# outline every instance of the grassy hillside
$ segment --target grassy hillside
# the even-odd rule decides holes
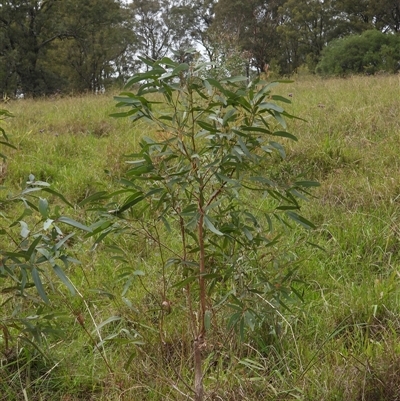
[[[207,366],[205,384],[212,400],[386,400],[400,400],[400,157],[400,75],[323,80],[299,77],[295,82],[280,85],[275,92],[292,99],[287,111],[306,119],[289,122],[289,129],[300,141],[286,143],[287,159],[278,165],[274,164],[266,173],[286,181],[301,174],[322,184],[303,206],[303,215],[315,223],[318,228],[310,233],[299,227],[287,234],[281,246],[296,253],[300,261],[296,277],[303,300],[291,298],[289,310],[283,309],[268,321],[264,329],[242,342],[219,326],[213,327],[205,357]],[[0,400],[187,400],[192,395],[184,383],[190,381],[190,337],[180,317],[180,294],[172,292],[173,310],[168,316],[160,312],[158,296],[161,290],[156,268],[160,255],[153,243],[140,237],[121,236],[117,245],[124,251],[123,258],[111,258],[109,250],[101,245],[93,251],[91,239],[75,238],[70,245],[70,253],[82,263],[69,268],[68,274],[80,293],[73,298],[57,280],[49,292],[53,307],[41,306],[34,291],[26,303],[15,297],[1,307],[0,326],[12,323],[10,344],[6,344],[6,334],[0,335],[1,361]],[[141,135],[152,135],[151,128],[143,122],[133,125],[127,120],[109,118],[115,107],[112,95],[17,101],[4,105],[16,116],[5,127],[12,142],[18,147],[0,170],[0,181],[12,192],[24,185],[29,174],[48,182],[75,204],[96,191],[115,189],[127,168],[125,155],[136,151]],[[80,208],[69,209],[62,205],[66,214],[89,223],[93,217]],[[42,332],[32,344],[32,332],[18,330],[27,322]],[[134,278],[128,288],[127,283],[133,270],[143,270],[147,275]],[[24,322],[11,319],[14,313],[25,318]],[[0,297],[3,303],[8,297],[5,291]],[[293,248],[299,241],[304,245],[300,248]],[[254,206],[262,201],[255,198]]]

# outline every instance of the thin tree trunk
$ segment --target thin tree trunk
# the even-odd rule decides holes
[[[199,337],[194,340],[194,369],[195,391],[195,401],[203,401],[204,399],[203,374],[202,371],[202,360],[201,351],[204,343],[204,339],[201,334]]]
[[[203,205],[199,204],[200,217],[199,219],[198,228],[200,256],[199,261],[199,278],[200,302],[198,326],[198,334],[194,341],[194,362],[195,396],[195,401],[204,401],[203,375],[202,370],[202,351],[205,341],[205,324],[206,298],[206,292],[204,275],[205,273],[205,251],[203,227],[204,221],[204,216]]]

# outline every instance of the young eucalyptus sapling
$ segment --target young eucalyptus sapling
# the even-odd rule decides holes
[[[171,256],[163,262],[162,270],[174,266],[178,279],[173,288],[183,288],[187,305],[187,316],[193,340],[194,393],[196,401],[204,400],[202,356],[211,322],[220,306],[226,304],[231,310],[228,320],[228,328],[235,328],[242,338],[245,330],[253,328],[260,317],[255,306],[259,300],[254,296],[261,294],[276,295],[280,290],[271,285],[260,263],[267,250],[276,247],[278,239],[274,237],[272,229],[273,220],[282,221],[293,220],[309,228],[313,225],[297,213],[300,208],[298,201],[313,183],[304,181],[281,184],[268,177],[268,164],[286,156],[280,140],[296,140],[295,136],[286,131],[285,118],[294,118],[275,102],[290,103],[287,99],[270,93],[277,82],[269,83],[257,79],[247,85],[245,77],[232,77],[220,80],[205,77],[208,64],[179,64],[168,58],[156,62],[142,59],[148,66],[148,72],[134,74],[126,86],[133,90],[124,92],[116,98],[118,108],[129,108],[113,115],[117,117],[128,117],[134,122],[144,120],[154,127],[154,137],[143,135],[139,152],[131,155],[131,167],[123,180],[124,188],[115,193],[119,200],[105,214],[94,233],[101,233],[101,239],[116,227],[120,229],[124,221],[138,221],[137,230],[148,236]],[[160,235],[151,234],[153,226],[158,224],[165,225],[165,232],[179,236],[180,246],[172,251]],[[254,213],[253,193],[265,200],[265,205]],[[166,297],[161,306],[170,306]],[[113,215],[119,218],[113,223]]]
[[[2,296],[2,305],[8,304],[14,312],[0,316],[0,328],[5,339],[5,355],[12,349],[11,338],[28,339],[32,337],[40,344],[42,329],[48,333],[56,333],[56,315],[49,315],[42,302],[50,304],[50,300],[48,296],[48,283],[52,286],[51,271],[74,295],[75,289],[65,272],[71,264],[79,262],[68,252],[68,242],[74,236],[74,232],[68,232],[63,228],[64,224],[87,232],[91,229],[68,217],[62,215],[59,206],[52,207],[43,194],[55,196],[67,205],[72,206],[63,195],[53,190],[47,182],[35,180],[34,174],[30,174],[26,186],[15,194],[8,192],[0,192],[0,292]],[[9,141],[4,128],[0,126],[0,145],[16,149]],[[36,312],[28,320],[24,316],[24,303],[37,306]],[[0,110],[0,119],[13,116],[7,110]],[[5,161],[9,154],[0,152],[0,156]],[[0,186],[0,191],[6,188]],[[41,299],[36,296],[35,292],[39,295]],[[19,336],[13,336],[17,332]]]

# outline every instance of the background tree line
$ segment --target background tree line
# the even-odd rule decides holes
[[[381,63],[373,57],[368,58],[366,66],[358,63],[355,72],[369,72],[383,68],[395,72],[399,67],[400,0],[363,0],[356,2],[349,0],[307,0],[299,2],[294,0],[134,0],[128,2],[117,0],[0,0],[0,92],[5,96],[12,96],[19,92],[33,96],[62,92],[74,92],[95,91],[116,82],[122,82],[135,71],[145,67],[136,58],[140,55],[156,59],[169,54],[179,60],[185,48],[194,47],[202,50],[202,57],[214,64],[210,74],[263,72],[269,68],[279,74],[291,74],[302,66],[313,72],[325,54],[327,45],[338,40],[370,30],[380,31],[385,39],[374,39],[374,48],[370,50],[376,53],[376,40],[380,43],[378,51],[384,46],[381,58],[392,57],[389,61]],[[339,73],[350,70],[337,66],[331,70],[324,65],[318,71]],[[387,39],[388,34],[394,39]]]

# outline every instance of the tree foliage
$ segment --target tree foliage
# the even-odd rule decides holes
[[[317,67],[317,73],[324,75],[342,75],[358,73],[363,73],[372,74],[379,71],[383,71],[393,73],[400,69],[400,36],[392,34],[385,34],[375,30],[366,31],[360,35],[353,35],[331,42],[323,51],[321,60]]]
[[[283,57],[281,64],[284,72],[295,71],[300,65],[306,65],[310,71],[314,70],[325,44],[337,36],[338,32],[345,35],[345,28],[340,19],[335,18],[334,1],[326,1],[322,2],[318,1],[300,2],[293,0],[287,0],[279,11],[284,21],[278,28],[284,51],[281,57]]]
[[[277,57],[279,46],[279,36],[277,32],[277,28],[281,22],[281,18],[278,12],[279,7],[284,2],[281,0],[275,0],[271,1],[259,0],[244,1],[238,0],[234,1],[224,0],[220,0],[215,7],[215,18],[212,26],[219,34],[223,42],[232,44],[238,44],[243,52],[248,53],[243,56],[250,60],[252,66],[256,68],[258,72],[263,72],[266,66],[272,59]]]
[[[116,113],[114,117],[128,117],[134,122],[144,119],[156,126],[157,138],[143,137],[140,151],[132,155],[131,167],[122,182],[125,187],[106,197],[112,201],[99,209],[100,218],[93,231],[100,241],[110,235],[138,235],[154,242],[159,251],[158,279],[163,289],[160,301],[162,308],[170,309],[170,294],[181,288],[185,289],[179,302],[186,315],[193,343],[194,389],[196,401],[204,400],[202,351],[206,346],[206,338],[213,319],[223,319],[228,330],[234,329],[242,339],[266,320],[259,297],[269,300],[264,306],[271,313],[271,305],[278,310],[283,298],[296,293],[292,286],[292,260],[287,264],[287,256],[276,251],[279,236],[274,225],[298,223],[309,228],[313,225],[299,214],[300,201],[316,183],[300,180],[285,184],[268,176],[268,165],[276,163],[286,155],[279,140],[283,138],[297,140],[295,136],[287,132],[285,118],[294,118],[276,102],[291,103],[286,98],[270,94],[275,84],[257,80],[246,85],[247,77],[241,76],[223,79],[203,78],[203,72],[209,65],[201,63],[179,63],[165,57],[157,62],[142,58],[149,71],[135,74],[126,85],[133,90],[124,92],[116,98],[118,108],[128,108]],[[251,193],[263,193],[267,210],[257,212],[251,204]],[[104,193],[92,194],[89,201],[104,202]],[[133,271],[127,275],[127,289],[135,276],[146,274]],[[171,235],[179,240],[172,250],[166,239]],[[161,95],[163,99],[162,106],[157,107]],[[270,255],[265,261],[265,253]]]
[[[129,15],[133,22],[133,28],[135,32],[137,40],[137,49],[138,53],[153,60],[158,60],[165,56],[172,50],[176,50],[191,46],[191,37],[195,35],[195,27],[197,26],[196,15],[190,2],[175,0],[133,0],[129,5]]]
[[[343,17],[345,17],[354,33],[359,33],[362,31],[374,28],[384,32],[400,32],[400,3],[396,0],[364,0],[355,2],[350,0],[336,0],[336,9],[341,12]]]
[[[125,51],[132,35],[123,26],[121,3],[115,0],[87,0],[83,1],[69,0],[62,1],[58,0],[37,1],[31,0],[22,2],[14,0],[2,3],[0,10],[0,58],[2,62],[0,73],[0,90],[4,93],[12,93],[19,89],[24,93],[34,96],[52,93],[65,88],[72,89],[91,90],[99,86],[99,81],[110,74],[110,63]]]
[[[31,0],[22,2],[17,1],[2,2],[0,10],[0,53],[2,68],[1,74],[2,82],[2,91],[9,91],[19,87],[27,93],[40,94],[55,89],[56,85],[54,77],[40,65],[40,61],[45,57],[49,46],[55,39],[63,39],[73,36],[67,28],[60,25],[61,15],[60,4],[59,0],[37,1]]]
[[[65,3],[63,5],[71,10],[65,22],[74,37],[67,41],[57,40],[52,43],[48,57],[44,62],[49,70],[51,69],[61,77],[69,90],[81,91],[97,91],[110,82],[115,69],[115,63],[127,50],[134,42],[135,37],[131,26],[124,22],[124,15],[120,4],[114,0],[106,0],[100,1],[86,0],[77,2],[71,1],[69,6]]]
[[[116,82],[122,82],[133,73],[148,67],[137,57],[141,55],[156,60],[174,53],[183,54],[186,48],[197,48],[202,50],[204,59],[214,64],[209,74],[216,76],[243,74],[249,76],[266,71],[270,64],[277,73],[290,74],[305,64],[311,72],[320,60],[322,50],[332,40],[374,29],[386,33],[398,33],[400,29],[400,8],[398,0],[364,0],[357,2],[346,0],[314,0],[299,2],[292,0],[194,0],[135,0],[128,2],[117,0],[49,0],[43,1],[31,0],[23,1],[11,0],[0,4],[0,92],[12,96],[19,92],[34,96],[63,91],[95,91]]]

